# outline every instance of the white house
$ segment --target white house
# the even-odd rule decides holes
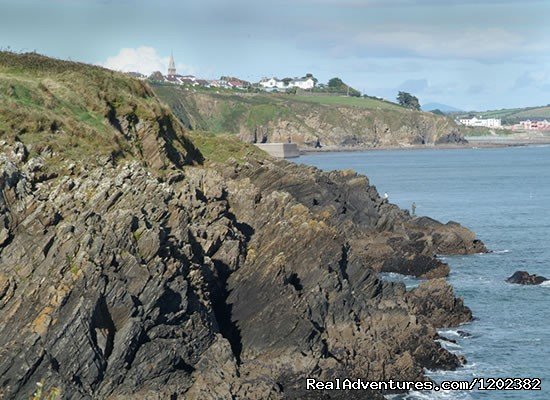
[[[271,89],[275,88],[284,87],[284,82],[281,81],[276,78],[272,77],[274,78],[264,78],[259,82],[260,86],[261,86],[267,89]]]
[[[295,79],[291,81],[289,86],[294,87],[296,87],[302,89],[307,90],[311,89],[315,87],[315,81],[310,77],[307,78]]]
[[[291,80],[288,84],[283,81],[274,77],[272,78],[263,78],[259,83],[260,86],[266,89],[285,89],[294,88],[294,87],[306,90],[312,89],[315,85],[314,79],[310,77],[304,78],[295,78]]]
[[[468,119],[460,119],[459,121],[462,125],[474,127],[500,128],[502,128],[502,123],[501,119],[491,118],[485,119],[473,117],[474,118]]]

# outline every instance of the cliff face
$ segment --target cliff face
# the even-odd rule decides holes
[[[381,199],[367,178],[351,172],[327,172],[262,157],[240,144],[238,158],[216,162],[208,136],[196,140],[173,127],[148,131],[162,143],[184,143],[188,151],[170,155],[167,146],[158,146],[161,162],[158,167],[147,163],[148,156],[139,152],[133,157],[104,156],[75,161],[71,153],[51,152],[46,145],[39,153],[27,133],[15,137],[4,132],[0,146],[0,392],[4,398],[28,398],[41,382],[41,392],[71,398],[175,398],[198,399],[241,398],[251,399],[318,398],[319,393],[305,392],[305,378],[425,379],[423,368],[457,368],[462,360],[438,345],[436,329],[469,321],[472,315],[443,279],[449,268],[433,256],[437,253],[466,254],[486,250],[470,231],[453,222],[445,225],[426,218],[416,218]],[[409,292],[403,284],[383,281],[377,271],[394,271],[432,278]],[[326,393],[324,398],[381,398],[379,393]],[[141,149],[147,138],[138,135],[134,146]],[[42,139],[44,132],[33,132]]]
[[[320,145],[326,148],[373,148],[387,146],[429,145],[455,143],[466,143],[459,129],[451,119],[433,114],[405,109],[394,104],[371,99],[360,99],[350,98],[263,94],[234,94],[187,90],[176,86],[157,86],[152,87],[160,98],[170,106],[181,121],[191,129],[222,132],[238,134],[240,138],[246,142],[285,142],[290,139],[306,149]]]

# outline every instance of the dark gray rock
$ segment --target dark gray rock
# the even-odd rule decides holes
[[[0,382],[5,399],[29,397],[42,381],[44,393],[57,391],[70,398],[168,398],[211,399],[232,397],[281,399],[305,396],[301,386],[309,376],[413,380],[424,379],[424,368],[456,369],[463,361],[438,345],[436,328],[467,322],[472,315],[443,280],[429,281],[408,294],[402,284],[381,281],[377,273],[378,263],[392,253],[392,265],[398,272],[427,275],[438,268],[433,255],[440,243],[452,244],[451,240],[434,241],[434,234],[452,232],[461,252],[474,247],[464,228],[411,218],[396,207],[382,200],[366,178],[352,173],[327,173],[282,162],[208,168],[185,167],[176,179],[159,179],[137,163],[91,169],[64,178],[47,180],[33,186],[18,165],[4,158],[1,171],[0,319],[5,322],[0,328]],[[407,269],[409,259],[417,260],[419,270]],[[325,398],[339,398],[340,394],[327,392]]]
[[[529,285],[539,285],[549,280],[547,278],[534,274],[530,274],[525,271],[516,271],[513,275],[506,279],[506,282],[514,284]]]

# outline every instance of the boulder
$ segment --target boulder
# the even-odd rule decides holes
[[[529,285],[539,285],[549,280],[547,278],[534,274],[530,274],[526,271],[516,271],[513,275],[506,279],[506,282],[514,284]]]

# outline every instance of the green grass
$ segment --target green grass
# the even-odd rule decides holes
[[[252,158],[259,160],[267,158],[267,154],[252,144],[247,144],[242,142],[233,135],[227,134],[215,134],[211,132],[193,132],[189,134],[190,138],[200,151],[207,161],[219,163],[226,163],[231,157],[240,163]]]
[[[227,103],[222,103],[219,108],[219,112],[217,116],[211,119],[207,127],[209,131],[217,133],[236,131],[241,123],[246,117],[245,115],[247,111],[245,106],[243,104],[235,103],[231,104]]]
[[[469,114],[479,116],[485,118],[500,118],[504,124],[510,125],[515,124],[522,120],[533,119],[550,119],[550,105],[546,105],[548,106],[536,107],[519,108],[507,109],[493,110],[482,112],[473,112]]]
[[[310,144],[318,139],[323,143],[338,142],[338,135],[345,135],[353,140],[365,143],[372,143],[375,147],[381,140],[403,142],[410,140],[423,140],[420,136],[425,132],[429,135],[445,134],[458,128],[451,118],[407,109],[396,104],[368,97],[362,98],[327,95],[298,95],[283,93],[241,93],[185,88],[173,85],[153,85],[153,89],[157,94],[172,110],[181,122],[193,130],[235,134],[245,138],[251,138],[258,133],[258,128],[262,127],[262,132],[283,134],[286,127],[292,132],[298,132],[299,139]],[[391,134],[396,138],[387,138]]]
[[[381,110],[397,110],[404,111],[405,109],[397,104],[368,97],[356,97],[340,96],[324,95],[302,96],[298,95],[292,97],[293,100],[328,105],[355,107],[366,109]]]
[[[256,126],[265,125],[270,121],[273,121],[283,117],[289,115],[290,113],[288,109],[277,104],[266,104],[253,105],[249,110],[246,124],[250,129]]]
[[[506,129],[500,129],[496,130],[483,127],[469,127],[461,126],[461,131],[464,136],[474,137],[477,136],[491,136],[496,135],[501,136],[505,136],[513,134],[513,131]]]
[[[150,159],[155,159],[155,168],[165,168],[172,163],[182,164],[182,159],[193,152],[192,146],[183,135],[184,131],[168,109],[163,106],[147,84],[122,74],[91,65],[57,60],[35,54],[18,54],[0,51],[0,138],[9,142],[20,140],[28,147],[32,156],[38,155],[47,147],[59,156],[48,158],[45,163],[53,163],[66,158],[83,162],[92,162],[110,154],[118,159],[139,158],[148,165]],[[153,135],[156,139],[148,141],[147,155],[143,152],[144,135]]]
[[[194,130],[209,131],[217,133],[241,133],[244,126],[248,131],[254,131],[255,127],[262,126],[280,121],[293,121],[302,126],[304,131],[311,131],[310,127],[302,121],[302,116],[308,114],[313,107],[317,107],[320,118],[325,122],[338,126],[349,123],[338,109],[339,107],[356,108],[375,111],[381,116],[400,121],[409,119],[409,115],[416,114],[396,104],[372,98],[363,98],[327,95],[306,96],[280,93],[241,93],[217,91],[199,88],[188,90],[184,88],[172,85],[152,85],[155,91],[163,101],[167,103],[180,120]],[[373,117],[367,115],[365,123],[372,123]],[[200,105],[201,101],[208,102],[208,106]],[[208,114],[204,112],[205,108],[210,110]]]

